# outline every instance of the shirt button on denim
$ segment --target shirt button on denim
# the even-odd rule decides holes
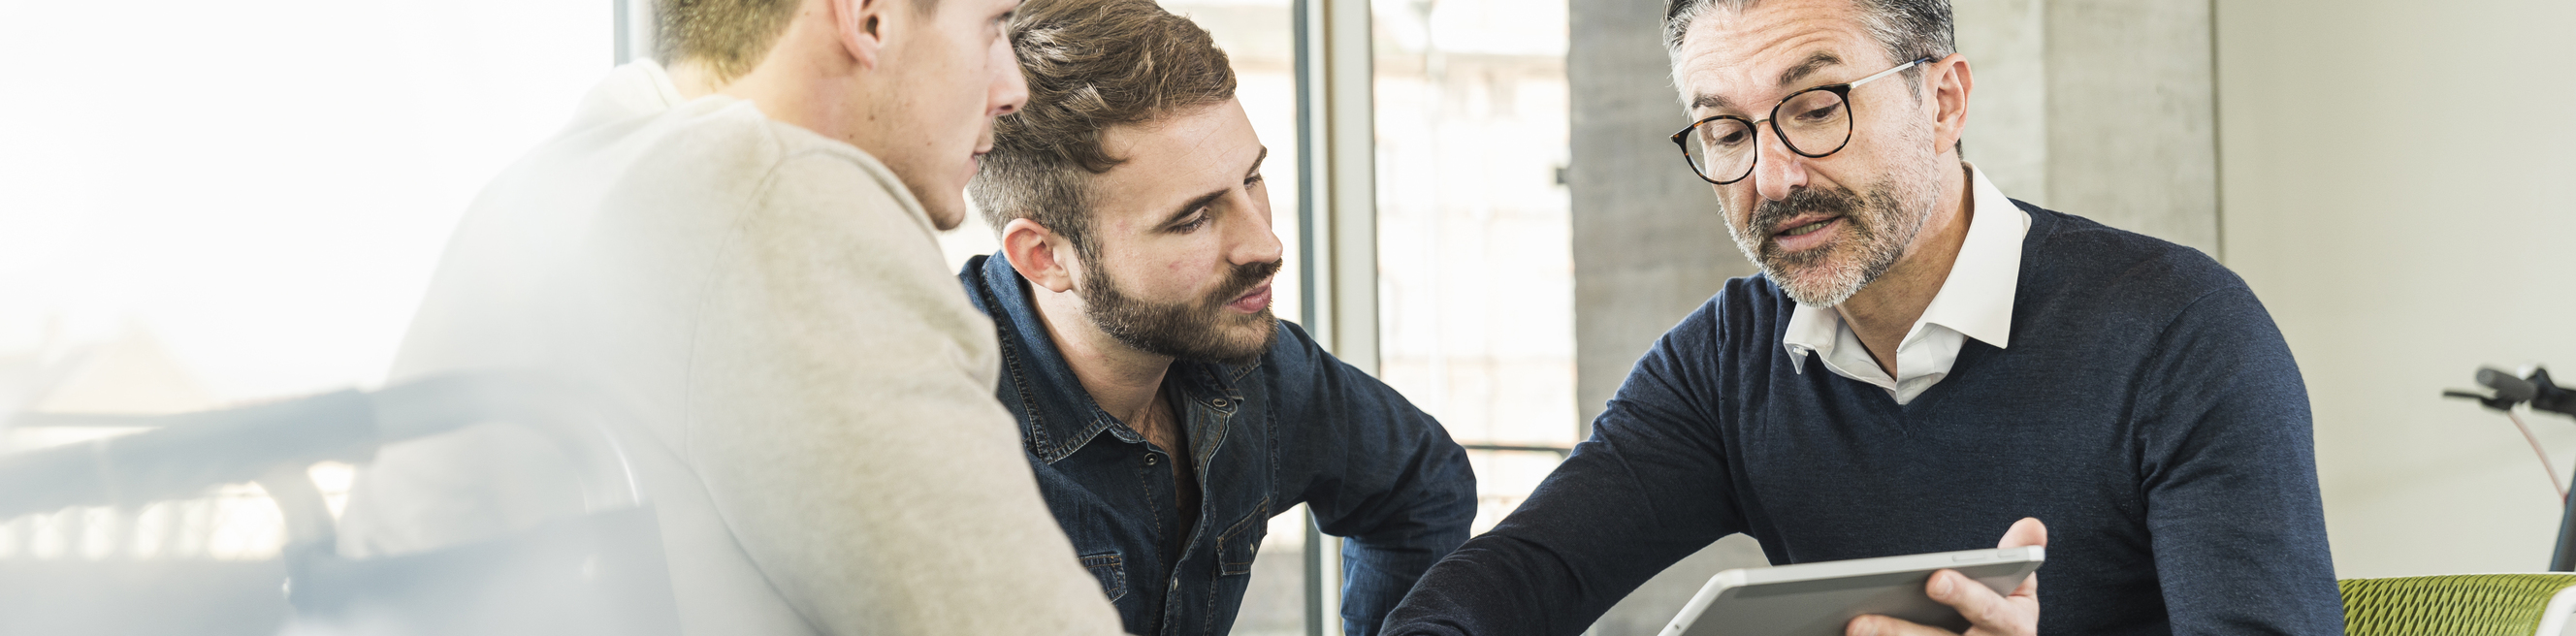
[[[1149,453],[1145,459],[1145,463],[1150,466],[1156,464],[1158,460],[1156,455]]]
[[[1213,400],[1212,405],[1218,408],[1223,408],[1227,406],[1228,400],[1220,398]]]

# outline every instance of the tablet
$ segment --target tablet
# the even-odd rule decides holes
[[[1660,636],[1841,636],[1852,618],[1869,614],[1883,615],[1960,633],[1970,624],[1953,609],[1930,599],[1924,590],[1931,575],[1942,569],[1955,570],[2001,594],[2007,594],[2044,562],[2044,547],[2029,546],[1887,557],[1722,571],[1710,580],[1679,613]]]

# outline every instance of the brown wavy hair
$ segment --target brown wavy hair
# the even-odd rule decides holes
[[[1098,254],[1087,235],[1090,179],[1125,161],[1102,148],[1102,131],[1115,126],[1143,124],[1173,112],[1220,103],[1234,97],[1237,82],[1227,57],[1204,29],[1148,0],[1029,0],[1020,7],[1009,36],[1030,86],[1027,106],[996,121],[995,142],[968,191],[996,233],[1013,218],[1029,218],[1067,239],[1087,261]]]

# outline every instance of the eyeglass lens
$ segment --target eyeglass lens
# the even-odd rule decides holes
[[[1771,121],[1791,150],[1807,157],[1821,157],[1837,151],[1849,141],[1852,129],[1851,118],[1845,100],[1835,91],[1817,89],[1801,92],[1774,108]],[[1756,131],[1740,119],[1727,118],[1705,121],[1695,126],[1684,146],[1692,166],[1712,181],[1733,182],[1749,174],[1759,154]]]

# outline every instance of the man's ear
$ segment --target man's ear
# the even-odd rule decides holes
[[[1968,99],[1973,87],[1973,79],[1968,63],[1962,54],[1954,53],[1931,64],[1925,75],[1934,92],[1936,136],[1934,149],[1936,153],[1954,148],[1963,136],[1967,118]]]
[[[838,40],[861,68],[874,69],[881,60],[885,48],[887,31],[891,22],[890,7],[906,0],[827,0]]]
[[[1058,293],[1070,290],[1078,276],[1077,256],[1069,242],[1049,229],[1028,218],[1017,218],[1008,222],[1001,231],[1000,241],[1004,256],[1020,274],[1035,286]]]

